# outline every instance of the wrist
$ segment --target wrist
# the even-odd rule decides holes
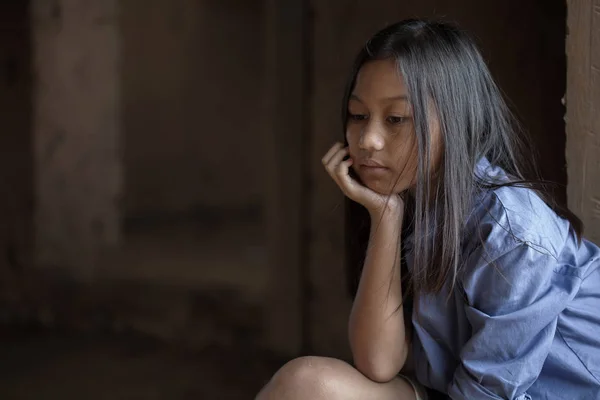
[[[375,207],[368,209],[371,219],[371,221],[376,222],[386,220],[401,222],[403,218],[404,212],[404,205],[401,199],[391,199]]]

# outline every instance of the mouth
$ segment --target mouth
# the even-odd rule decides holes
[[[379,162],[374,160],[361,160],[358,165],[359,173],[362,177],[362,178],[367,180],[374,179],[380,179],[388,173],[389,169]]]
[[[375,160],[369,159],[365,159],[367,160],[361,160],[358,165],[362,168],[369,169],[389,169],[386,167],[381,163]]]

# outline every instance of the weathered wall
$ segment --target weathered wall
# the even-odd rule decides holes
[[[103,249],[118,243],[120,217],[118,207],[121,179],[121,165],[119,143],[119,75],[118,71],[119,45],[116,0],[93,2],[77,0],[32,0],[31,17],[33,40],[34,97],[33,118],[35,193],[36,263],[43,267],[67,268],[72,276],[89,279]]]
[[[121,0],[122,73],[121,78],[125,181],[124,211],[127,216],[152,216],[158,214],[179,213],[205,207],[245,207],[251,204],[262,204],[264,200],[265,153],[261,133],[261,107],[263,87],[264,42],[262,32],[263,17],[261,1],[232,0],[224,1],[205,0],[147,1],[142,8],[137,0]]]
[[[287,294],[288,298],[271,309],[272,324],[289,324],[295,333],[286,346],[284,334],[269,339],[287,352],[299,351],[303,341],[313,353],[348,357],[346,326],[350,304],[346,286],[343,198],[322,168],[319,160],[333,142],[341,139],[339,108],[343,84],[353,55],[371,34],[389,22],[412,16],[442,15],[458,21],[479,38],[492,69],[532,134],[544,161],[542,167],[545,177],[565,183],[563,106],[559,103],[564,91],[564,3],[558,0],[523,3],[515,0],[491,3],[472,0],[386,1],[357,2],[345,0],[312,3],[312,19],[288,15],[295,11],[283,2],[269,12],[280,15],[266,30],[284,28],[297,47],[287,47],[283,37],[268,43],[264,36],[262,1],[208,0],[149,1],[142,7],[134,0],[101,2],[33,0],[33,22],[36,88],[34,135],[35,162],[13,165],[34,165],[36,176],[36,231],[38,263],[73,268],[77,274],[90,275],[98,252],[118,241],[122,167],[125,175],[123,211],[128,215],[183,211],[206,206],[237,207],[264,201],[264,176],[277,183],[270,190],[285,189],[268,200],[278,208],[271,211],[271,245],[283,244],[273,256],[273,303]],[[265,146],[262,128],[265,71],[277,73],[269,83],[273,101],[290,103],[269,105],[283,113],[272,120],[277,129],[270,134],[295,135],[306,132],[303,141],[284,137],[272,147]],[[266,160],[285,162],[291,168],[265,174]],[[287,21],[308,23],[300,37],[288,26],[276,26]],[[288,175],[301,179],[299,165],[308,166],[308,180],[285,183]],[[26,153],[27,140],[22,137],[11,145]],[[264,54],[266,44],[280,52],[272,59]],[[293,197],[303,188],[308,199]],[[306,127],[293,118],[308,118]],[[26,179],[25,186],[17,191],[27,198]],[[297,97],[286,99],[286,94],[306,97],[306,102]]]
[[[308,112],[308,95],[311,83],[308,78],[309,61],[307,35],[310,28],[306,23],[307,9],[305,0],[293,0],[284,2],[277,0],[267,0],[267,4],[264,37],[267,47],[265,60],[266,84],[263,92],[265,97],[263,116],[268,165],[274,166],[266,173],[267,191],[266,211],[267,245],[269,260],[269,291],[265,304],[266,326],[264,339],[268,347],[281,353],[291,355],[296,354],[308,344],[306,311],[308,305],[306,297],[308,270],[308,252],[306,236],[308,225],[308,208],[309,190],[304,179],[309,168],[307,153],[310,138],[310,116]]]
[[[600,0],[569,0],[568,5],[568,18],[567,55],[568,59],[566,103],[567,141],[566,153],[568,164],[568,205],[583,221],[586,227],[585,236],[597,243],[600,243]]]
[[[564,148],[565,141],[562,99],[565,86],[564,24],[565,16],[565,4],[562,0],[524,2],[517,0],[486,2],[474,0],[459,0],[397,1],[375,0],[367,2],[339,0],[324,2],[313,1],[314,19],[313,103],[312,142],[310,160],[312,181],[310,267],[309,329],[312,346],[317,353],[347,355],[346,332],[349,304],[344,263],[344,225],[343,198],[320,164],[320,159],[333,142],[342,138],[339,114],[342,89],[354,55],[369,36],[385,25],[404,18],[437,16],[456,21],[477,37],[494,75],[514,105],[526,128],[530,130],[536,147],[542,158],[541,167],[544,177],[564,184],[566,180]],[[564,202],[564,187],[558,195]]]
[[[32,228],[32,220],[31,216],[33,204],[31,113],[31,76],[30,31],[28,5],[26,1],[0,2],[0,80],[0,120],[2,124],[2,130],[0,134],[0,148],[2,152],[0,159],[0,184],[2,191],[0,198],[0,293],[0,315],[4,317],[5,308],[13,311],[23,305],[24,280],[31,264]]]

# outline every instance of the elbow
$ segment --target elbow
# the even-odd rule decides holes
[[[402,360],[394,360],[389,357],[389,354],[383,354],[380,356],[373,356],[355,357],[355,368],[370,380],[379,383],[385,383],[394,379],[399,373],[403,365],[403,362],[398,362]]]
[[[349,340],[355,368],[370,380],[379,383],[385,383],[391,381],[399,374],[407,359],[408,355],[408,343],[404,340],[398,338],[402,332],[397,333],[397,329],[377,336],[367,331],[361,330],[351,325],[349,332]]]

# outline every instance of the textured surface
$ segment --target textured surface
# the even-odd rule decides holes
[[[33,133],[34,141],[36,263],[42,267],[52,266],[70,270],[70,274],[85,278],[91,277],[103,249],[117,243],[119,236],[119,216],[118,202],[121,191],[122,165],[119,152],[119,43],[116,0],[97,2],[73,0],[31,0],[32,39],[33,43],[34,97]]]
[[[120,0],[121,77],[123,162],[125,179],[124,211],[128,216],[192,211],[197,207],[210,206],[243,207],[250,205],[263,206],[266,179],[264,134],[261,123],[261,110],[265,85],[263,25],[264,18],[263,1],[231,0],[224,1],[192,0],[148,0],[141,3],[136,0]]]
[[[568,1],[568,22],[569,34],[567,38],[568,76],[566,97],[567,109],[566,119],[567,125],[567,146],[566,151],[568,166],[568,205],[583,221],[586,227],[585,236],[595,242],[600,244],[600,0],[583,0],[581,1]]]

